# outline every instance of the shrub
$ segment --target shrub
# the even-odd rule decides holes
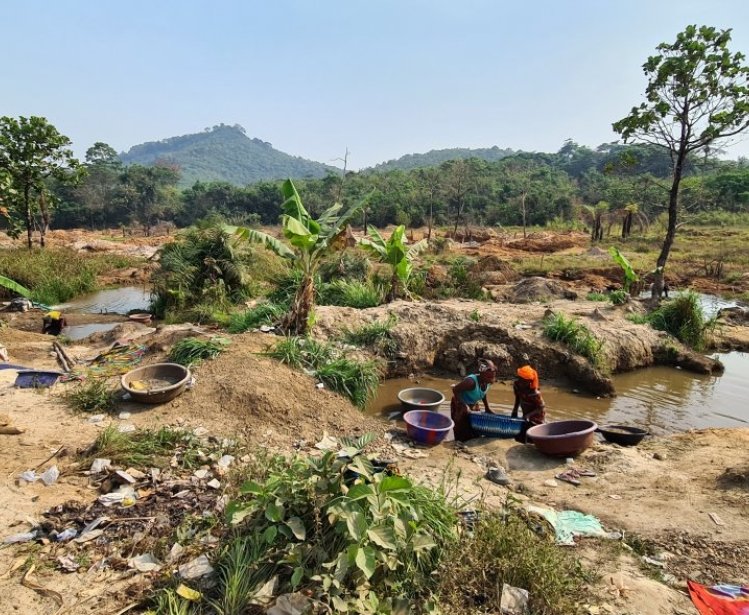
[[[346,443],[343,451],[328,451],[320,457],[272,458],[264,480],[246,482],[241,488],[242,497],[228,504],[227,517],[236,529],[221,561],[217,602],[228,594],[244,597],[244,603],[234,603],[235,613],[245,612],[255,590],[274,576],[277,580],[276,593],[302,591],[329,605],[333,612],[381,613],[390,612],[417,612],[431,596],[435,583],[434,572],[448,549],[457,539],[457,516],[441,492],[416,485],[407,477],[375,471],[370,461],[358,452],[368,439]],[[253,581],[238,592],[231,590],[229,580],[241,581],[242,575],[252,575]]]
[[[561,342],[568,346],[572,351],[585,357],[595,366],[599,368],[603,368],[603,358],[602,351],[603,341],[597,340],[587,327],[572,318],[568,318],[561,314],[556,314],[545,319],[543,331],[546,336],[552,340]]]
[[[629,294],[624,290],[613,290],[608,294],[608,298],[612,304],[617,305],[622,305],[626,303],[629,299]]]
[[[573,555],[533,532],[526,521],[513,511],[501,515],[487,513],[478,524],[473,533],[465,534],[459,542],[452,544],[450,551],[443,559],[444,567],[440,572],[439,596],[442,612],[466,615],[483,611],[486,606],[499,604],[504,583],[529,590],[529,612],[538,615],[572,615],[581,611],[579,604],[584,597],[585,585],[590,579]]]
[[[599,301],[603,302],[608,300],[608,295],[604,293],[592,291],[586,295],[586,299],[590,301]]]

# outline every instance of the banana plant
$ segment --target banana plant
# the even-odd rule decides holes
[[[4,276],[0,275],[0,287],[3,287],[11,291],[28,299],[31,297],[31,291],[15,281]]]
[[[386,242],[375,228],[370,228],[370,235],[360,240],[360,245],[368,252],[372,254],[382,262],[389,264],[392,268],[392,273],[390,287],[387,297],[388,302],[395,300],[401,293],[401,289],[405,290],[412,271],[412,261],[414,257],[428,247],[428,242],[424,239],[410,246],[406,242],[404,225],[400,225],[394,231]]]
[[[283,234],[288,244],[260,231],[244,227],[230,227],[237,236],[248,241],[261,244],[283,258],[287,259],[293,267],[301,271],[301,281],[289,310],[282,323],[282,328],[291,333],[302,335],[306,334],[310,325],[310,318],[313,312],[315,295],[314,279],[319,266],[325,257],[346,247],[353,239],[348,224],[352,217],[361,211],[364,201],[345,210],[339,202],[326,209],[316,220],[307,212],[292,181],[287,179],[283,184],[282,191],[285,200],[282,205],[282,226]]]
[[[608,251],[612,257],[622,269],[624,276],[624,281],[623,288],[625,292],[629,293],[633,284],[639,281],[639,277],[625,256],[615,246],[611,246]]]

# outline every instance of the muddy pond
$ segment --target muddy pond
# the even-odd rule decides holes
[[[103,290],[79,296],[69,302],[54,307],[69,313],[101,314],[112,313],[124,315],[131,311],[148,311],[151,301],[151,292],[149,287],[139,286],[126,286]]]
[[[582,393],[573,393],[573,384],[545,382],[541,372],[541,390],[546,404],[548,421],[572,418],[587,418],[600,423],[624,423],[647,427],[655,434],[666,434],[693,428],[718,427],[749,427],[749,354],[733,352],[714,356],[725,364],[725,373],[719,377],[698,375],[669,367],[655,367],[614,375],[613,380],[618,395],[613,398],[598,398]],[[410,387],[423,386],[440,390],[445,396],[448,405],[451,394],[450,385],[458,382],[458,378],[424,375],[412,380],[406,378],[387,380],[380,388],[377,396],[367,408],[367,413],[386,416],[393,411],[400,410],[397,394],[399,390]],[[509,414],[513,403],[512,382],[493,384],[489,394],[491,408],[500,413]]]

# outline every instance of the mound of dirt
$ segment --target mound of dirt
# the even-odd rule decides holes
[[[540,277],[530,277],[522,280],[511,289],[507,297],[507,301],[514,303],[519,303],[523,304],[537,302],[545,302],[554,299],[577,299],[577,294],[561,284],[552,280]]]
[[[258,354],[262,349],[275,340],[272,336],[254,333],[232,336],[232,343],[222,355],[195,368],[196,385],[180,398],[180,411],[186,419],[200,422],[210,429],[213,425],[223,433],[242,432],[249,440],[259,444],[285,446],[306,440],[308,444],[316,442],[325,431],[337,435],[355,435],[370,431],[380,434],[385,423],[365,416],[341,395],[317,387],[313,377]]]
[[[535,233],[529,234],[526,238],[522,238],[510,241],[505,244],[508,248],[526,251],[550,253],[577,247],[581,247],[587,243],[588,239],[586,234],[576,232],[562,233]]]

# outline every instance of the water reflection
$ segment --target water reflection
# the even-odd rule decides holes
[[[698,375],[681,370],[664,367],[654,367],[617,375],[613,378],[618,397],[602,399],[572,392],[573,386],[556,386],[544,382],[542,373],[542,390],[551,420],[582,417],[594,420],[600,424],[618,422],[644,426],[656,433],[670,433],[691,428],[714,427],[749,427],[749,408],[745,402],[749,397],[749,354],[735,352],[714,356],[725,363],[726,369],[722,376]],[[411,386],[424,386],[441,390],[449,401],[451,394],[450,384],[455,383],[456,379],[428,376],[420,377],[418,385],[407,379],[396,379],[385,382],[381,387],[377,397],[369,406],[368,411],[376,414],[389,412],[398,408],[396,395],[399,390]],[[509,413],[513,402],[511,383],[496,383],[488,394],[491,405],[499,411]]]
[[[151,297],[150,288],[142,286],[127,286],[111,289],[103,290],[80,296],[70,302],[54,307],[72,313],[111,313],[126,314],[132,310],[146,311],[150,308]]]

